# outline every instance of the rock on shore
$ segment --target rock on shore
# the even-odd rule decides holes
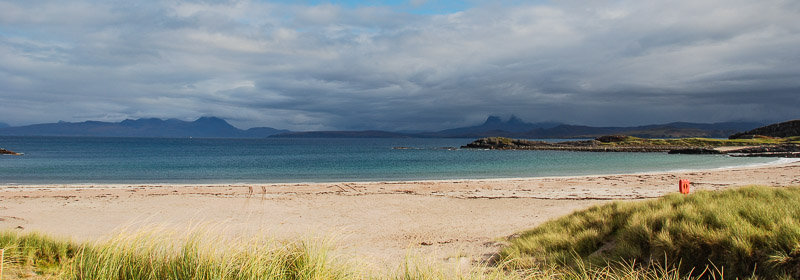
[[[714,149],[700,148],[688,148],[684,149],[679,149],[671,150],[667,153],[672,154],[723,154],[723,152],[719,150]]]
[[[732,156],[743,157],[779,157],[796,158],[800,158],[800,145],[778,145],[774,146],[767,146],[746,148],[735,150],[729,151],[728,154]]]
[[[19,153],[8,150],[1,148],[0,149],[0,155],[24,155],[21,153]]]

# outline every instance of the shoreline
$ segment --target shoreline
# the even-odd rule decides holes
[[[777,158],[771,162],[761,163],[754,163],[708,168],[645,171],[641,172],[610,173],[575,175],[564,175],[529,177],[465,178],[441,179],[424,179],[361,181],[355,180],[323,181],[272,182],[219,182],[209,183],[189,182],[185,183],[167,182],[137,182],[123,183],[115,182],[111,183],[97,182],[75,183],[0,183],[0,191],[5,187],[36,187],[40,188],[51,187],[58,187],[73,188],[103,186],[109,188],[121,188],[135,186],[192,187],[200,187],[204,186],[211,187],[240,186],[272,186],[302,184],[371,184],[394,183],[437,183],[481,181],[492,182],[490,181],[553,179],[565,179],[587,177],[620,176],[629,175],[629,176],[694,172],[705,172],[721,170],[762,168],[767,167],[790,165],[800,162],[800,158]]]
[[[405,181],[264,184],[106,184],[84,185],[57,184],[39,185],[0,185],[0,229],[24,232],[34,231],[81,240],[99,240],[124,228],[135,231],[154,226],[161,226],[180,231],[201,224],[209,224],[224,230],[224,234],[246,236],[264,234],[280,239],[295,239],[303,236],[336,237],[337,252],[375,262],[378,267],[396,267],[410,254],[423,256],[439,263],[473,263],[487,260],[502,247],[504,238],[577,210],[608,202],[650,199],[677,192],[678,179],[690,179],[693,192],[699,190],[719,190],[748,185],[800,186],[800,160],[776,164],[686,171],[524,178]]]

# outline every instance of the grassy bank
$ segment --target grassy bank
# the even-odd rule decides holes
[[[656,200],[632,203],[628,202],[618,202],[590,208],[547,223],[535,229],[525,232],[511,241],[512,245],[501,251],[515,268],[560,267],[575,269],[582,267],[603,267],[620,263],[648,265],[676,268],[683,274],[701,274],[707,267],[722,273],[729,279],[736,277],[743,278],[755,275],[768,279],[800,279],[800,194],[800,188],[745,187],[740,189],[714,192],[700,192],[689,195],[672,194]]]
[[[781,138],[762,137],[750,139],[722,139],[700,138],[652,139],[648,139],[622,135],[612,135],[610,136],[603,136],[593,140],[566,141],[560,142],[547,142],[522,139],[515,139],[503,137],[489,137],[478,139],[462,147],[466,148],[512,150],[552,150],[575,151],[609,152],[663,152],[674,150],[693,148],[698,149],[709,149],[721,147],[770,147],[775,148],[782,145],[784,149],[791,148],[788,152],[794,151],[793,146],[800,144],[800,136]],[[748,153],[758,153],[752,151]]]
[[[764,279],[800,279],[800,192],[800,188],[747,187],[740,189],[716,192],[700,192],[685,196],[677,194],[642,202],[617,202],[591,208],[548,222],[537,228],[520,234],[501,253],[501,261],[492,265],[480,265],[467,273],[448,267],[438,267],[417,259],[408,259],[407,264],[392,271],[365,271],[366,264],[355,262],[344,256],[333,254],[328,242],[300,240],[288,242],[261,238],[233,239],[197,231],[186,234],[155,230],[133,234],[122,234],[96,242],[80,243],[34,234],[0,232],[0,246],[6,250],[4,279],[28,278],[37,279],[327,279],[618,279],[656,280],[667,279],[723,279],[746,278],[754,274]]]
[[[6,250],[6,277],[73,279],[352,279],[359,277],[345,262],[341,263],[331,256],[326,242],[304,241],[285,242],[263,239],[225,239],[199,231],[186,235],[177,235],[171,232],[154,230],[135,234],[121,234],[104,241],[79,244],[69,241],[56,239],[37,234],[21,234],[6,232],[0,234],[0,246]]]
[[[686,138],[664,139],[648,139],[629,136],[623,140],[618,142],[603,143],[603,145],[612,146],[673,146],[696,147],[711,147],[734,146],[755,146],[766,145],[789,144],[800,144],[800,137],[778,138],[765,138],[743,139],[723,139],[701,138]]]

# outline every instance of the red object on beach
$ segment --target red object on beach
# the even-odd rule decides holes
[[[679,180],[679,192],[683,194],[689,194],[690,190],[690,181],[687,179],[683,179]]]

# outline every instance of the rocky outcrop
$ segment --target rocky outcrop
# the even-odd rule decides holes
[[[549,142],[507,138],[503,137],[489,137],[479,139],[461,147],[462,148],[487,149],[494,150],[551,150],[572,151],[595,152],[667,152],[674,149],[686,148],[685,147],[669,146],[614,146],[603,144],[603,142],[596,140],[574,141],[561,142],[553,143]]]
[[[0,155],[24,155],[21,153],[19,153],[8,150],[1,148],[0,149]]]
[[[624,141],[629,138],[628,137],[627,135],[610,135],[606,136],[602,136],[595,139],[596,140],[605,143],[615,143]]]
[[[729,136],[729,139],[748,139],[757,138],[758,136],[777,137],[785,137],[800,136],[800,120],[793,120],[790,121],[774,124],[769,125],[751,130],[746,132],[738,133]]]
[[[721,154],[724,152],[717,150],[713,149],[701,148],[687,148],[685,149],[679,149],[671,150],[667,153],[670,154]]]
[[[491,149],[505,150],[520,149],[525,149],[533,147],[550,146],[550,144],[546,142],[542,141],[534,141],[519,139],[514,139],[502,137],[489,137],[476,140],[462,147],[463,148]]]
[[[788,145],[782,145],[766,146],[745,148],[736,150],[729,151],[728,154],[732,156],[743,157],[781,157],[796,158],[800,157],[800,145],[786,144]]]
[[[665,145],[663,140],[650,140],[633,138],[625,136],[604,136],[594,140],[558,142],[552,142],[536,141],[498,137],[481,138],[461,147],[462,148],[501,150],[549,150],[595,152],[665,152],[671,154],[728,154],[732,156],[747,156],[752,157],[756,156],[771,157],[800,157],[800,145],[789,143],[777,145],[767,145],[744,147],[730,150],[730,146],[725,149],[717,149],[707,143],[697,143],[690,141],[673,140]],[[738,142],[733,144],[742,145]]]

